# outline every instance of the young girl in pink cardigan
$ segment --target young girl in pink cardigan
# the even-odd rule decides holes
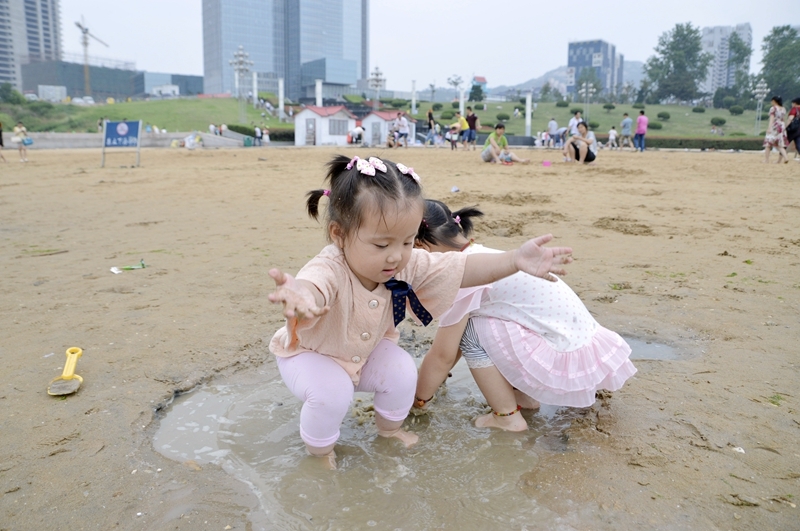
[[[448,309],[460,288],[489,283],[521,270],[546,279],[556,280],[550,273],[564,274],[563,265],[571,262],[571,248],[541,248],[552,238],[549,234],[530,240],[513,252],[467,256],[460,253],[437,254],[414,249],[414,241],[423,216],[424,203],[419,178],[412,168],[381,159],[337,156],[328,165],[327,179],[331,190],[315,190],[308,193],[307,208],[310,217],[317,219],[320,199],[327,198],[326,235],[331,243],[301,269],[296,278],[275,268],[268,272],[277,285],[269,300],[282,305],[287,324],[275,333],[269,348],[277,357],[278,367],[285,384],[303,404],[300,417],[300,434],[310,455],[326,458],[331,467],[335,467],[334,447],[355,391],[373,392],[376,424],[379,436],[396,438],[410,447],[419,437],[400,428],[414,400],[417,372],[412,357],[396,345],[399,336],[396,325],[405,318],[407,305],[424,325]]]

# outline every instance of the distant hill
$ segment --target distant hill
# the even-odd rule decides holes
[[[567,66],[562,66],[547,72],[541,76],[513,86],[502,85],[495,87],[489,87],[489,92],[493,94],[503,94],[509,90],[519,90],[524,93],[533,88],[541,88],[545,83],[549,81],[552,87],[560,89],[558,90],[565,93],[567,77]],[[643,71],[644,63],[640,61],[625,61],[624,66],[623,77],[624,83],[632,82],[637,88],[644,76]]]

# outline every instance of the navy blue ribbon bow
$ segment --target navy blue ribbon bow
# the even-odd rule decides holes
[[[406,308],[406,297],[408,300],[412,310],[422,323],[426,326],[433,320],[432,316],[423,306],[409,284],[403,281],[399,281],[393,278],[384,283],[387,288],[392,291],[392,301],[394,324],[396,326],[405,318]]]

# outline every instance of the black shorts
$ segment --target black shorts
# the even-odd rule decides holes
[[[577,144],[573,142],[572,147],[574,148],[576,161],[582,162],[586,163],[593,162],[596,157],[595,153],[590,150],[592,149],[587,149],[585,160],[580,161],[579,156],[580,156],[579,152],[579,148]]]

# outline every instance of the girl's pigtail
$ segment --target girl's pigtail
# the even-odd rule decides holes
[[[351,163],[351,159],[341,154],[333,157],[331,161],[327,163],[328,169],[326,179],[330,184],[332,189],[335,188],[334,184],[338,177],[339,177],[353,168],[346,167]]]
[[[430,235],[430,228],[427,219],[423,218],[418,229],[416,239],[422,242],[426,243],[430,243],[431,240]]]
[[[459,225],[464,236],[469,236],[473,229],[472,217],[480,217],[485,214],[475,206],[472,207],[466,207],[457,211],[452,213],[453,218],[459,217],[460,219]]]
[[[317,220],[319,215],[319,202],[322,197],[329,195],[330,192],[327,190],[320,189],[316,190],[313,190],[307,193],[307,199],[306,204],[308,215],[313,219]]]

